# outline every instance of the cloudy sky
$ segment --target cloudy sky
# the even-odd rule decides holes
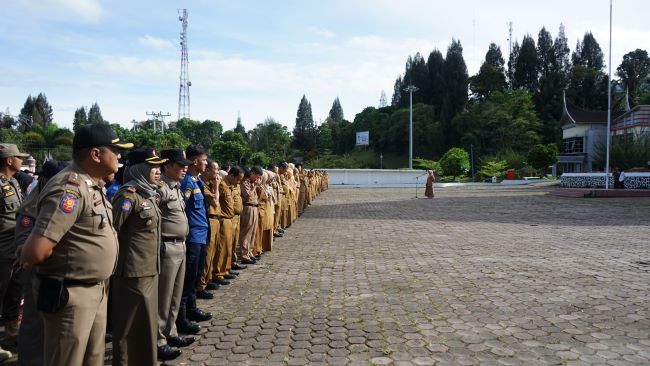
[[[292,128],[300,98],[305,94],[311,103],[316,121],[325,119],[335,97],[339,97],[348,120],[367,106],[377,106],[382,89],[390,99],[395,78],[403,71],[407,56],[419,52],[426,56],[435,48],[445,51],[452,38],[461,39],[470,75],[477,71],[490,42],[496,42],[508,56],[508,22],[513,22],[514,38],[520,41],[527,32],[535,36],[543,25],[556,37],[560,23],[564,23],[571,48],[586,31],[592,31],[607,57],[609,0],[489,0],[434,1],[430,0],[329,0],[324,1],[266,0],[188,0],[184,1],[152,0],[1,0],[0,43],[0,110],[17,114],[28,94],[44,92],[53,106],[55,121],[62,126],[71,126],[74,109],[98,101],[105,119],[128,126],[131,120],[144,120],[148,111],[162,111],[177,116],[180,58],[178,8],[187,8],[189,13],[188,27],[191,91],[191,117],[198,120],[211,119],[220,121],[226,129],[233,128],[239,111],[248,130],[269,116]],[[624,54],[637,48],[650,49],[649,2],[641,0],[614,0],[613,62],[614,70]]]

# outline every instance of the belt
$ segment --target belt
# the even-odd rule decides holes
[[[242,204],[245,206],[252,207],[259,207],[259,204],[247,203]]]
[[[232,217],[227,217],[221,216],[220,219],[223,220],[230,220],[234,218]]]
[[[239,216],[242,214],[240,213],[235,213],[234,216]]]
[[[93,287],[103,282],[89,282],[72,279],[63,279],[63,284],[68,287]]]
[[[185,239],[173,238],[164,238],[162,239],[164,243],[179,244],[183,244],[185,241]]]
[[[221,217],[223,216],[214,214],[210,214],[207,216],[211,219],[218,219],[216,220],[223,218]]]

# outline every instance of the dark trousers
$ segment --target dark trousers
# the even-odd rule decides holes
[[[13,271],[13,264],[14,260],[10,259],[2,259],[0,262],[0,298],[2,309],[2,321],[13,321],[19,318],[20,303],[22,298],[22,282],[21,275],[22,271]]]
[[[186,268],[185,277],[181,302],[181,306],[191,309],[196,308],[196,287],[205,268],[206,252],[206,245],[204,244],[187,242],[186,245]]]

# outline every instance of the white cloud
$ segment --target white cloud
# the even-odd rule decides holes
[[[311,27],[310,30],[310,31],[319,36],[326,38],[333,38],[337,35],[335,33],[327,29],[315,27]]]
[[[103,10],[99,0],[16,0],[17,4],[33,14],[47,18],[52,19],[79,20],[90,22],[97,22],[103,14]]]
[[[172,48],[173,44],[170,40],[156,37],[150,35],[146,35],[139,38],[138,41],[140,44],[157,49],[161,49]]]

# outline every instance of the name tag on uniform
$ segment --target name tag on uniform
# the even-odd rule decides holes
[[[194,195],[195,194],[201,193],[201,189],[199,188],[195,188],[193,191]]]

